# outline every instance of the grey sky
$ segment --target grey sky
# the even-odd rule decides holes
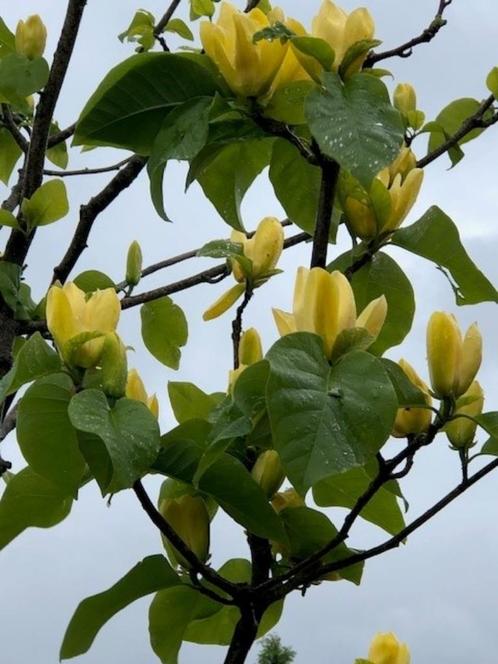
[[[394,630],[411,648],[414,664],[433,662],[460,664],[492,664],[497,648],[495,618],[498,608],[497,477],[490,477],[450,507],[430,525],[410,538],[407,546],[367,564],[361,587],[329,583],[289,599],[277,632],[298,651],[297,664],[351,664],[355,657],[365,656],[373,633]],[[143,556],[161,551],[160,539],[130,494],[119,494],[108,509],[94,484],[84,489],[69,519],[55,529],[27,531],[2,553],[2,586],[0,606],[1,661],[7,664],[55,664],[66,624],[80,599],[110,586]],[[146,176],[142,176],[99,220],[78,271],[91,267],[105,270],[116,279],[122,278],[127,247],[132,239],[140,240],[147,264],[230,233],[196,185],[183,196],[184,165],[168,168],[164,190],[172,225],[160,221],[150,204]],[[419,92],[419,105],[431,120],[449,100],[465,96],[485,97],[485,74],[497,63],[498,9],[495,0],[455,1],[448,11],[449,24],[432,45],[419,47],[411,59],[386,62],[399,82],[411,81]],[[435,202],[457,222],[471,254],[493,282],[498,283],[496,254],[498,198],[494,152],[498,147],[498,131],[492,129],[481,139],[465,147],[466,160],[449,173],[445,158],[428,168],[422,194],[409,219],[413,220]],[[124,340],[138,350],[128,360],[140,370],[149,389],[160,395],[162,430],[173,425],[166,395],[167,380],[193,381],[206,390],[224,389],[230,361],[229,314],[211,323],[202,323],[201,313],[227,286],[205,286],[175,297],[190,319],[190,337],[178,374],[161,366],[142,349],[137,310],[124,315],[120,329]],[[121,45],[116,37],[140,6],[160,16],[168,3],[152,0],[89,0],[78,45],[57,113],[61,126],[74,122],[83,103],[110,67],[132,53],[132,47]],[[444,278],[428,263],[397,253],[404,268],[415,283],[418,307],[414,328],[402,348],[390,352],[393,358],[406,357],[426,376],[424,338],[427,319],[433,309],[454,311],[463,325],[478,320],[485,339],[485,365],[480,377],[487,393],[487,410],[498,409],[496,382],[498,338],[493,304],[457,310]],[[157,661],[147,641],[147,599],[124,611],[103,629],[89,654],[74,662],[136,664]],[[93,176],[68,182],[73,207],[69,218],[40,232],[30,262],[36,296],[42,296],[54,264],[59,260],[76,222],[77,206],[102,188],[110,176]],[[412,519],[457,482],[459,464],[442,439],[420,456],[412,475],[403,483]],[[413,36],[427,25],[436,8],[437,0],[372,0],[367,3],[376,20],[378,37],[390,48]],[[246,326],[257,326],[267,348],[276,338],[269,307],[290,305],[295,267],[308,262],[308,249],[301,247],[288,251],[280,264],[287,272],[263,288],[246,315]],[[0,14],[11,28],[29,13],[40,13],[50,29],[48,56],[52,53],[66,3],[61,0],[2,0]],[[265,215],[282,215],[265,175],[252,188],[243,207],[246,224],[250,229]],[[241,530],[218,517],[212,539],[215,565],[235,555],[248,556]],[[186,646],[179,659],[182,664],[217,664],[223,660],[221,648]],[[144,287],[165,284],[210,264],[202,259],[150,278]],[[113,163],[119,156],[116,150],[106,149],[72,156],[71,166]],[[283,10],[308,24],[320,1],[281,0]],[[361,522],[350,539],[353,546],[364,547],[384,539],[382,532]],[[24,465],[10,440],[2,453],[20,468]],[[414,149],[423,154],[426,139],[420,139]],[[344,0],[343,7],[353,9],[356,3]],[[336,522],[344,515],[338,509]]]

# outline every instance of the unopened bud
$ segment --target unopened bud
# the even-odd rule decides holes
[[[461,334],[457,322],[453,316],[444,312],[434,312],[431,317],[427,329],[427,355],[432,388],[438,397],[447,397],[455,394],[460,372],[462,357],[462,343]]]
[[[274,450],[267,450],[259,456],[252,470],[252,475],[254,479],[261,487],[266,496],[271,500],[282,484],[285,478],[284,471],[278,453]]]
[[[412,85],[406,83],[398,85],[395,90],[393,99],[394,105],[401,113],[405,115],[416,110],[416,93]]]
[[[476,417],[482,413],[484,402],[484,393],[479,383],[475,380],[466,392],[457,400],[456,404],[455,419],[450,422],[445,428],[447,436],[453,446],[457,448],[464,448],[469,447],[473,444],[477,426],[475,422],[468,418]],[[460,417],[463,415],[467,417]]]
[[[39,15],[31,15],[25,21],[21,20],[18,23],[15,38],[15,44],[17,53],[25,56],[31,60],[42,57],[46,46],[47,31],[45,26]]]
[[[296,508],[305,506],[305,502],[301,495],[296,492],[293,488],[275,494],[271,502],[273,507],[278,514],[285,509],[290,508]]]
[[[110,333],[105,336],[101,357],[102,375],[102,386],[104,391],[109,397],[120,398],[125,395],[127,379],[127,365],[126,350],[119,336],[115,333]]]
[[[133,287],[137,286],[141,279],[142,261],[142,252],[139,244],[137,241],[133,241],[128,249],[126,269],[126,281],[128,285]]]
[[[161,514],[188,548],[192,551],[201,562],[206,562],[209,555],[210,531],[210,517],[204,501],[200,496],[185,495],[180,497],[164,499],[159,506]],[[186,569],[190,569],[190,565],[174,547],[170,545],[166,547],[172,563],[176,565],[180,565]]]
[[[239,361],[241,365],[249,366],[262,360],[263,354],[261,340],[259,334],[255,328],[250,328],[244,332],[241,337],[239,347]]]

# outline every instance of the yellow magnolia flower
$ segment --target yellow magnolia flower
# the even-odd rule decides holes
[[[268,91],[278,69],[282,63],[288,47],[281,44],[279,39],[269,41],[264,39],[254,43],[253,38],[256,33],[278,22],[284,22],[284,15],[280,9],[274,9],[267,14],[256,8],[247,13],[241,11],[228,2],[223,2],[217,22],[202,21],[200,28],[201,41],[205,51],[218,68],[233,93],[245,97],[260,97]]]
[[[364,240],[371,240],[379,234],[396,230],[403,222],[412,208],[417,198],[421,188],[424,176],[423,170],[416,167],[416,160],[411,150],[405,146],[392,164],[381,171],[374,179],[368,193],[352,175],[346,172],[341,172],[338,192],[342,207],[351,229],[358,237]]]
[[[252,469],[251,473],[253,478],[261,487],[266,496],[271,500],[282,484],[285,478],[285,474],[282,466],[278,452],[274,450],[265,450],[257,459],[255,464]]]
[[[453,315],[443,312],[434,312],[429,321],[427,329],[427,354],[432,387],[437,397],[457,397],[465,393],[473,381],[479,369],[482,359],[482,338],[476,324],[471,325],[463,338],[457,322]]]
[[[278,513],[285,509],[290,508],[296,508],[305,506],[305,502],[301,495],[296,492],[294,488],[290,488],[282,492],[276,493],[272,499],[272,505],[276,512]]]
[[[149,396],[146,391],[144,384],[139,374],[136,369],[132,369],[128,373],[125,396],[129,399],[131,399],[139,401],[146,405],[155,417],[158,418],[159,414],[159,406],[156,394]]]
[[[229,371],[229,391],[232,392],[237,380],[241,374],[247,367],[260,361],[263,359],[263,353],[261,341],[259,334],[255,328],[250,328],[242,334],[240,342],[238,355],[239,359],[239,366],[237,369]]]
[[[454,447],[459,448],[465,448],[473,445],[477,424],[466,417],[458,417],[458,415],[463,415],[471,417],[476,417],[482,413],[484,402],[484,393],[482,388],[478,382],[474,381],[465,393],[456,401],[455,419],[450,422],[444,429],[448,438]]]
[[[185,495],[177,498],[168,498],[161,501],[159,508],[160,513],[188,547],[202,563],[207,561],[209,555],[210,535],[210,517],[204,500],[198,496]],[[174,547],[165,542],[166,548],[173,564],[189,569],[190,565]]]
[[[425,114],[421,111],[417,109],[417,101],[415,89],[409,83],[400,83],[395,89],[393,97],[393,105],[398,109],[405,119],[407,125],[416,130],[420,129],[424,123],[425,119]]]
[[[334,69],[337,70],[341,64],[349,48],[361,41],[374,39],[375,25],[372,17],[367,9],[361,8],[355,10],[349,14],[329,0],[324,0],[317,16],[313,19],[312,28],[312,35],[328,42],[335,52]],[[360,70],[367,55],[368,48],[354,62],[349,69],[349,73]]]
[[[432,421],[432,412],[428,409],[422,408],[410,407],[398,409],[392,435],[395,437],[403,438],[411,434],[419,434],[427,431]],[[421,379],[411,365],[406,361],[402,359],[398,363],[399,365],[413,385],[420,389],[424,394],[427,405],[430,406],[432,402],[428,387],[425,382]]]
[[[233,305],[246,290],[246,282],[250,282],[252,288],[258,287],[268,279],[272,274],[282,253],[284,241],[284,233],[280,223],[275,217],[267,217],[262,220],[253,236],[249,239],[243,232],[233,231],[231,237],[231,242],[243,244],[243,255],[251,261],[251,270],[249,275],[236,259],[231,260],[233,276],[238,283],[221,296],[203,315],[203,320],[211,320],[221,315]]]
[[[77,287],[74,283],[69,282],[62,286],[53,286],[48,290],[46,307],[47,325],[63,358],[70,364],[84,368],[96,367],[100,360],[106,334],[114,332],[118,324],[120,313],[120,304],[119,299],[114,289],[97,290],[87,298],[85,292]]]
[[[368,655],[368,660],[373,664],[410,664],[411,659],[407,645],[399,642],[393,633],[379,633],[373,638]]]
[[[294,293],[293,312],[289,313],[273,308],[274,317],[280,336],[300,331],[314,333],[322,337],[327,358],[331,358],[335,342],[341,332],[356,327],[364,327],[375,340],[382,327],[387,313],[387,302],[383,296],[371,302],[357,320],[355,299],[350,283],[340,271],[330,273],[322,268],[313,268],[309,270],[301,266],[297,273]]]
[[[42,57],[46,46],[47,31],[45,26],[39,15],[31,15],[25,21],[21,20],[18,22],[15,37],[15,45],[17,53],[23,55],[32,60],[33,59]]]

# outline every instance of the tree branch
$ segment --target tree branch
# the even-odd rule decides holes
[[[129,157],[107,167],[85,168],[77,170],[58,170],[44,169],[44,175],[53,176],[61,178],[84,175],[89,175],[100,174],[119,170],[124,166],[130,162],[133,157]]]
[[[491,95],[483,101],[478,110],[463,123],[456,133],[452,135],[449,139],[436,149],[417,162],[417,168],[423,168],[444,154],[449,150],[454,147],[468,134],[472,131],[479,128],[487,128],[498,122],[498,112],[488,119],[484,119],[485,114],[492,107],[495,100],[495,96]]]
[[[74,134],[76,127],[76,123],[73,124],[55,134],[49,136],[47,144],[48,148],[51,148],[63,142]]]
[[[246,608],[241,611],[241,617],[237,625],[228,651],[223,664],[244,664],[257,636],[257,632],[261,618],[250,608]]]
[[[69,0],[65,19],[53,60],[47,84],[40,94],[40,100],[36,109],[27,159],[23,184],[22,198],[30,198],[41,185],[43,180],[43,170],[50,128],[55,109],[71,57],[86,3],[86,0]],[[7,244],[4,259],[22,266],[34,236],[34,231],[28,234],[14,229]]]
[[[99,214],[105,209],[135,180],[146,164],[146,158],[135,155],[129,159],[127,165],[115,175],[102,191],[95,196],[85,205],[81,206],[79,220],[74,235],[66,252],[59,265],[54,268],[52,281],[58,280],[63,283],[67,278],[86,247],[89,236],[94,223]]]
[[[2,104],[1,107],[2,115],[2,119],[5,126],[8,130],[22,152],[26,153],[29,148],[29,142],[23,135],[19,129],[15,121],[10,108],[7,104]]]
[[[379,62],[394,57],[406,58],[412,55],[413,48],[418,45],[431,42],[436,37],[439,32],[447,23],[443,16],[446,9],[452,2],[452,0],[439,0],[437,12],[430,25],[418,36],[393,49],[378,53],[371,52],[365,61],[364,68],[371,68]]]
[[[313,242],[313,246],[311,262],[311,267],[318,267],[325,268],[327,263],[327,255],[335,192],[340,169],[337,162],[325,159],[322,164],[322,176],[320,193],[316,224]]]
[[[154,524],[188,563],[190,564],[193,571],[200,575],[216,587],[228,593],[234,598],[238,596],[240,587],[226,580],[210,567],[202,563],[192,551],[187,546],[161,514],[155,507],[140,480],[137,480],[133,486],[133,490],[137,497],[142,507]]]
[[[253,296],[254,292],[251,286],[246,281],[246,289],[242,303],[238,306],[235,317],[232,323],[232,333],[233,355],[233,364],[234,370],[238,369],[240,364],[239,359],[239,350],[242,331],[242,318],[245,310]]]

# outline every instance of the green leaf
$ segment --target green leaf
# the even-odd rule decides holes
[[[182,20],[178,18],[175,18],[170,20],[164,28],[164,32],[176,33],[181,37],[189,41],[194,41],[194,36],[192,32],[186,23]]]
[[[223,145],[207,146],[192,162],[187,180],[188,187],[194,180],[198,181],[207,197],[215,207],[226,223],[237,230],[244,230],[240,208],[244,196],[255,179],[270,162],[273,139],[251,140]]]
[[[219,402],[219,398],[217,394],[208,395],[192,383],[184,382],[170,382],[168,384],[168,392],[174,415],[179,424],[192,419],[203,419],[207,420],[209,415]]]
[[[363,39],[352,44],[347,50],[342,58],[339,70],[339,75],[344,79],[348,78],[351,74],[356,74],[361,67],[359,61],[366,57],[369,51],[383,43],[379,40],[373,39]],[[370,75],[372,70],[367,70]],[[378,77],[377,73],[373,74]]]
[[[0,550],[2,549],[26,529],[30,527],[49,528],[58,524],[69,514],[73,498],[47,480],[36,474],[28,467],[18,473],[11,476],[0,500]]]
[[[280,520],[261,489],[241,462],[225,452],[204,473],[198,482],[198,489],[210,495],[233,519],[258,536],[278,541],[285,537]],[[209,432],[204,421],[200,425],[198,420],[191,420],[162,437],[163,448],[154,466],[154,470],[173,478],[191,484],[205,449],[205,441]],[[193,440],[192,435],[198,436],[199,440]]]
[[[305,55],[310,57],[317,61],[322,66],[325,71],[330,71],[335,59],[335,52],[326,40],[310,36],[295,36],[290,39],[291,46]]]
[[[423,406],[427,405],[426,398],[421,390],[410,381],[405,373],[397,363],[387,358],[382,358],[383,365],[387,372],[396,392],[398,400],[399,407],[406,407]]]
[[[0,127],[0,181],[7,185],[12,172],[22,153],[22,151],[19,147],[9,131],[6,128]],[[4,221],[0,218],[0,225],[7,225]],[[0,25],[0,32],[1,30],[1,23]],[[0,58],[1,56],[1,49],[0,51]]]
[[[83,433],[90,434],[94,438],[83,440],[80,444],[81,450],[103,493],[114,493],[128,488],[148,470],[156,459],[160,444],[160,435],[157,421],[145,405],[135,400],[119,399],[111,409],[103,392],[95,389],[89,389],[74,395],[69,406],[69,416],[74,427]],[[94,446],[89,450],[89,444],[95,446],[95,437],[103,443],[97,451]],[[111,470],[109,474],[109,463]]]
[[[337,536],[337,531],[326,515],[316,510],[307,507],[285,508],[281,513],[290,544],[289,557],[294,560],[301,560],[311,555],[324,547]],[[362,578],[363,562],[346,568],[340,571],[340,577],[359,585]],[[341,544],[323,558],[324,562],[328,563],[347,558],[354,553],[345,544]]]
[[[16,51],[15,44],[15,36],[10,30],[1,17],[0,18],[0,59],[7,55]]]
[[[277,89],[264,109],[264,115],[280,122],[291,125],[303,125],[306,123],[305,110],[305,102],[310,92],[316,88],[315,84],[311,81],[294,81]]]
[[[168,53],[144,53],[132,57],[121,63],[108,74],[87,103],[79,119],[74,140],[74,145],[107,145],[128,149],[140,154],[150,154],[154,140],[162,126],[168,112],[180,103],[202,96],[213,96],[220,88],[208,68],[201,65],[198,60],[181,55]]]
[[[65,183],[60,179],[55,179],[45,182],[42,186],[38,188],[30,199],[24,199],[21,207],[24,218],[30,228],[47,225],[55,222],[66,216],[69,211],[69,206]]]
[[[118,35],[118,38],[122,43],[125,39],[129,42],[137,42],[146,51],[150,50],[154,45],[155,41],[154,31],[155,21],[153,14],[140,8],[135,14],[127,30]]]
[[[68,415],[68,407],[75,390],[72,380],[65,374],[55,374],[38,379],[27,391],[20,401],[17,418],[17,437],[21,452],[33,471],[51,482],[67,494],[76,494],[86,468],[86,464],[79,448],[77,432],[73,427]]]
[[[349,171],[365,186],[369,186],[373,178],[398,155],[403,141],[404,129],[400,114],[391,104],[387,88],[381,80],[365,73],[356,74],[344,83],[336,73],[325,73],[323,79],[323,88],[312,92],[306,101],[306,114],[311,131],[324,154],[338,162],[341,167]]]
[[[195,20],[203,16],[212,17],[215,11],[215,6],[213,0],[190,0],[190,19]]]
[[[319,507],[340,507],[351,509],[355,506],[358,500],[369,488],[372,478],[364,468],[355,468],[340,475],[319,482],[313,489],[313,499]],[[360,513],[361,517],[393,535],[402,530],[405,524],[402,513],[395,495],[384,487],[381,487]]]
[[[285,140],[277,140],[274,144],[269,173],[269,177],[277,197],[290,220],[306,232],[312,234],[315,228],[321,183],[321,169],[308,163],[294,146]]]
[[[436,118],[435,123],[435,127],[440,127],[443,131],[432,131],[430,135],[428,147],[428,152],[432,152],[445,143],[448,138],[457,132],[465,121],[479,110],[480,106],[480,102],[472,98],[462,98],[452,102],[442,110]],[[483,129],[477,128],[466,134],[458,143],[458,147],[474,139],[482,133]],[[456,160],[452,159],[454,165],[459,159]],[[464,153],[460,151],[460,159]]]
[[[186,344],[188,337],[188,324],[182,309],[168,297],[164,297],[157,300],[144,304],[140,310],[142,325],[142,335],[145,345],[149,351],[159,362],[173,369],[178,369],[181,356],[180,348]]]
[[[26,284],[22,282],[22,269],[19,265],[2,260],[0,263],[0,293],[6,304],[14,313],[15,320],[29,320],[34,312],[36,305],[32,300],[30,294],[30,289]]]
[[[0,209],[0,227],[3,226],[14,228],[20,228],[16,217],[9,211],[4,209]]]
[[[82,290],[86,293],[91,293],[97,290],[104,290],[108,288],[116,289],[116,285],[112,279],[105,273],[95,270],[88,270],[81,273],[74,279],[74,283]]]
[[[494,67],[489,73],[486,80],[486,85],[495,98],[498,98],[498,67]]]
[[[430,260],[449,271],[455,283],[452,286],[458,306],[489,301],[498,302],[498,294],[495,288],[471,260],[461,242],[458,230],[453,221],[438,207],[433,206],[415,223],[399,230],[393,236],[392,243],[426,259]]]
[[[147,167],[150,183],[151,197],[157,213],[164,221],[169,221],[164,209],[163,192],[163,178],[166,165],[169,160],[192,160],[204,146],[208,138],[209,118],[209,110],[212,103],[212,97],[200,97],[188,101],[176,107],[166,118],[154,141],[150,158]]]
[[[103,625],[119,612],[135,601],[141,598],[165,588],[180,584],[180,579],[170,566],[163,555],[153,555],[145,558],[133,568],[115,584],[105,591],[87,598],[80,603],[69,624],[65,634],[60,653],[60,660],[67,659],[86,653],[90,648],[95,638]]]
[[[359,313],[373,300],[385,294],[388,305],[388,310],[386,320],[377,340],[369,348],[370,352],[381,355],[389,348],[399,345],[406,337],[412,326],[415,310],[415,301],[413,288],[410,281],[397,263],[389,256],[382,252],[378,252],[362,267],[353,274],[351,281]],[[346,252],[328,266],[329,271],[337,269],[343,272],[353,263],[352,252]]]
[[[498,456],[498,412],[489,412],[480,415],[474,418],[478,423],[480,427],[490,435],[490,437],[483,446],[480,453],[494,456]]]
[[[66,169],[68,164],[69,158],[66,141],[61,141],[51,148],[47,149],[46,154],[47,157],[53,164],[62,169]],[[56,134],[61,130],[57,122],[53,122],[50,129],[50,136]]]
[[[42,337],[40,333],[36,332],[24,344],[17,354],[13,365],[11,369],[0,381],[0,404],[6,396],[15,392],[23,385],[43,376],[58,372],[61,368],[61,362],[59,356],[48,344]]]
[[[43,88],[48,80],[49,70],[47,62],[42,58],[38,58],[31,60],[25,56],[15,53],[11,53],[0,59],[0,96],[2,96],[10,103],[24,107],[27,106],[25,98]]]
[[[296,333],[281,338],[267,354],[271,369],[267,389],[267,400],[275,447],[279,453],[288,477],[297,490],[303,494],[318,481],[362,465],[378,451],[390,435],[398,404],[394,389],[380,360],[363,351],[352,351],[331,368],[324,354],[322,340],[317,336],[307,333]]]

